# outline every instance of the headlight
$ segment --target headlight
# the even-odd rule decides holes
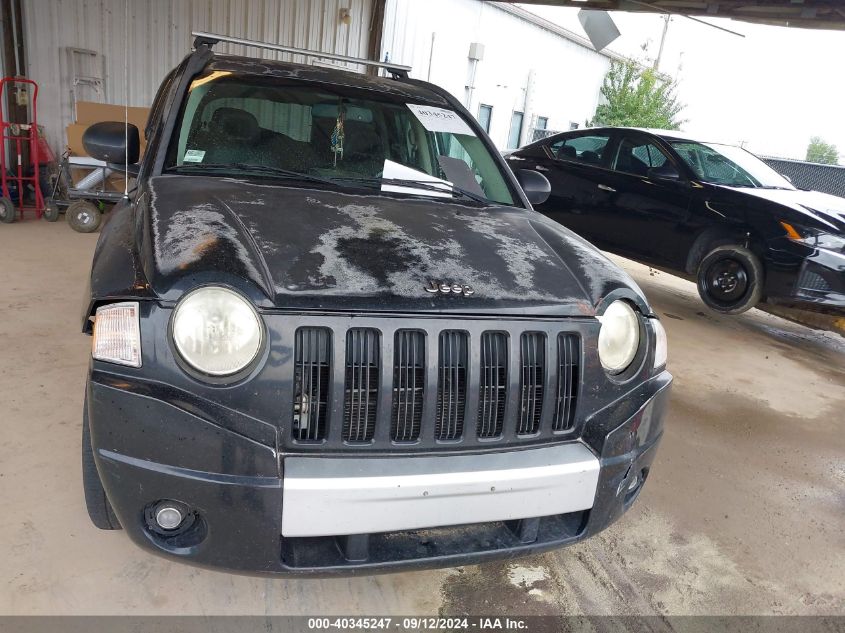
[[[172,321],[172,338],[179,355],[192,367],[208,375],[217,376],[231,375],[247,367],[256,357],[262,345],[263,331],[259,315],[252,305],[236,292],[220,287],[205,287],[191,292],[184,296],[175,309]]]
[[[640,327],[639,320],[633,308],[626,302],[618,299],[609,305],[602,316],[598,317],[601,327],[598,339],[598,351],[600,360],[605,370],[612,374],[618,374],[627,368],[636,356],[639,347],[640,335]]]
[[[653,366],[655,370],[663,367],[667,364],[668,356],[668,345],[667,336],[661,322],[656,318],[652,318],[648,320],[652,327],[655,337],[655,344],[654,361]]]
[[[786,236],[793,241],[799,242],[811,247],[837,251],[845,250],[845,236],[825,232],[820,229],[805,227],[783,221],[779,222],[786,232]]]

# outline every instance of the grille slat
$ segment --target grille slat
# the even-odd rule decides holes
[[[416,441],[420,436],[422,407],[424,392],[424,355],[425,333],[411,330],[401,330],[396,333],[395,343],[393,411],[391,429],[391,437],[393,441],[405,442]]]
[[[379,333],[375,329],[349,329],[347,334],[346,355],[346,363],[345,406],[343,424],[343,440],[349,442],[371,442],[374,434],[379,386],[379,370],[380,356]]]
[[[579,380],[579,368],[580,346],[578,336],[571,334],[559,334],[558,339],[558,361],[559,365],[556,402],[556,411],[552,430],[559,431],[571,430],[575,421],[575,409]]]
[[[545,335],[540,332],[527,332],[522,334],[520,341],[520,362],[521,372],[520,395],[520,408],[517,429],[517,435],[532,435],[539,431],[544,391],[545,361]]]
[[[435,439],[440,440],[454,440],[462,438],[466,392],[467,360],[467,333],[459,331],[444,331],[440,333],[439,346],[439,370],[437,415],[435,423]]]
[[[501,436],[502,432],[505,411],[507,388],[507,368],[508,364],[507,353],[507,334],[498,332],[484,332],[481,339],[481,368],[479,389],[480,393],[479,414],[477,426],[477,435],[481,438],[492,438]]]
[[[294,405],[292,431],[293,438],[299,441],[322,441],[326,434],[326,419],[328,404],[331,346],[330,332],[323,328],[300,328],[295,335]]]

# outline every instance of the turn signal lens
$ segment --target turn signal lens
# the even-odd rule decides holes
[[[797,231],[793,225],[784,221],[780,221],[781,226],[783,227],[786,232],[788,238],[799,241],[803,239],[802,235]]]
[[[263,330],[260,317],[250,302],[238,293],[223,287],[203,287],[184,296],[175,309],[172,322],[172,338],[179,355],[192,367],[210,376],[228,376],[245,369],[258,355],[263,343]]]
[[[95,359],[133,367],[141,367],[141,354],[139,314],[139,304],[135,302],[124,302],[102,306],[97,309],[93,330],[93,341],[92,354]]]
[[[668,344],[666,332],[660,321],[656,317],[648,320],[651,323],[655,336],[654,369],[658,369],[663,367],[667,364],[668,356]]]

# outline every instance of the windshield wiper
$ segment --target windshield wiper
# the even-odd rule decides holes
[[[309,174],[272,166],[253,164],[239,162],[237,163],[204,163],[184,164],[167,169],[177,173],[184,172],[223,171],[243,173],[255,173],[271,175],[280,178],[320,183],[337,187],[338,183],[333,180]]]
[[[409,179],[383,178],[366,178],[362,179],[351,177],[336,178],[344,182],[348,182],[375,185],[386,185],[437,192],[443,194],[453,194],[461,196],[467,199],[475,201],[485,205],[501,205],[499,203],[454,185],[450,183],[433,181]]]

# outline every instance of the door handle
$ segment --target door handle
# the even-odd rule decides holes
[[[598,184],[598,188],[604,191],[611,192],[616,192],[616,189],[612,187],[602,184]]]
[[[549,169],[541,165],[534,166],[536,171],[547,172],[549,171]]]

